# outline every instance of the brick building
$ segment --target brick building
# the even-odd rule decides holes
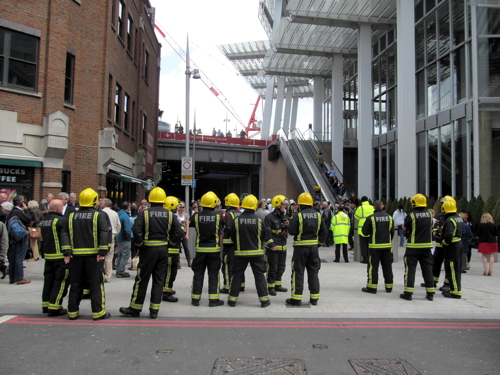
[[[159,180],[162,173],[155,175],[156,141],[158,114],[160,45],[154,33],[154,11],[149,0],[23,0],[0,2],[0,189],[12,196],[21,193],[30,199],[40,200],[48,193],[56,194],[61,191],[78,193],[89,186],[117,203],[123,200],[141,200],[154,179]]]

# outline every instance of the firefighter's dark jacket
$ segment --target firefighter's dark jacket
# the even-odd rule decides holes
[[[233,244],[230,234],[232,226],[233,228],[235,217],[239,216],[241,213],[237,208],[231,207],[226,210],[226,211],[223,217],[225,225],[223,241],[224,244]]]
[[[255,215],[254,210],[245,209],[245,211],[234,220],[234,224],[231,228],[231,238],[235,245],[234,256],[260,256],[264,255],[264,244],[265,238],[264,227],[262,219]]]
[[[195,213],[191,218],[189,226],[196,228],[197,234],[195,246],[195,250],[198,252],[205,252],[209,253],[221,251],[221,235],[225,227],[225,224],[221,214],[214,212],[213,208],[204,207],[203,211]]]
[[[445,246],[449,246],[455,243],[460,242],[464,231],[463,226],[463,221],[461,217],[456,213],[445,214],[443,226],[442,245]]]
[[[70,243],[68,229],[68,219],[61,214],[54,212],[49,212],[42,220],[39,225],[41,229],[42,238],[40,242],[40,254],[47,260],[58,260],[71,255]]]
[[[293,246],[315,246],[324,244],[326,240],[328,233],[326,225],[322,219],[321,214],[310,206],[301,206],[302,208],[298,213],[294,215],[290,221],[289,229],[289,233],[294,236]]]
[[[107,214],[103,212],[97,211],[93,208],[87,207],[81,207],[79,211],[71,213],[68,219],[68,229],[70,242],[70,246],[63,246],[63,251],[70,249],[72,257],[79,256],[83,256],[96,255],[105,256],[108,252],[111,245],[111,240],[112,236],[110,223]]]
[[[394,231],[393,226],[393,220],[391,216],[386,213],[382,210],[377,210],[375,213],[367,217],[365,223],[363,224],[362,231],[363,236],[370,238],[369,248],[376,249],[384,249],[392,247],[392,240]]]
[[[432,237],[433,219],[432,215],[428,209],[423,207],[414,208],[414,211],[406,216],[404,223],[405,231],[405,236],[407,239],[407,248],[418,249],[429,249],[433,248]]]
[[[272,212],[265,216],[264,220],[265,236],[265,245],[268,249],[275,247],[277,251],[283,251],[287,249],[287,233],[288,228],[284,226],[284,221],[288,220],[285,214],[275,208]]]
[[[432,230],[435,235],[434,239],[436,243],[436,247],[442,247],[442,239],[443,239],[442,235],[444,222],[446,218],[444,213],[441,212],[436,215],[436,220],[435,222]]]
[[[159,205],[159,206],[154,205],[139,213],[132,228],[134,242],[137,247],[148,246],[148,247],[157,246],[173,246],[179,243],[183,233],[180,225],[173,213]]]

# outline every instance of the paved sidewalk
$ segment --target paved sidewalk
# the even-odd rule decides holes
[[[247,287],[245,292],[241,293],[236,308],[226,306],[212,308],[208,308],[207,277],[200,307],[193,307],[190,303],[190,290],[192,279],[192,270],[188,268],[184,255],[181,253],[182,265],[174,285],[179,302],[173,303],[163,302],[158,317],[187,318],[241,318],[272,319],[281,318],[304,319],[343,319],[347,318],[366,319],[498,319],[500,315],[500,291],[496,286],[500,272],[500,265],[496,268],[493,277],[484,277],[480,255],[474,249],[471,265],[471,270],[462,275],[462,286],[463,296],[461,300],[446,299],[438,291],[433,302],[425,300],[425,289],[418,286],[422,280],[418,270],[413,301],[406,301],[398,298],[403,289],[404,266],[403,259],[404,249],[399,247],[399,262],[393,264],[394,277],[394,290],[390,295],[384,291],[381,269],[379,271],[379,292],[375,295],[362,293],[360,289],[366,285],[366,265],[353,261],[353,252],[349,252],[350,263],[333,263],[334,248],[320,248],[320,257],[328,262],[321,264],[320,276],[321,290],[318,306],[290,307],[285,306],[285,299],[290,298],[290,267],[292,251],[292,238],[289,243],[287,268],[284,277],[284,286],[289,288],[289,293],[280,293],[275,297],[270,297],[272,305],[264,309],[260,307],[250,268],[246,272]],[[0,281],[0,315],[7,314],[21,315],[41,313],[41,292],[43,281],[43,271],[44,259],[36,262],[26,262],[25,277],[33,281],[26,285],[10,285],[7,277]],[[127,306],[131,295],[135,271],[130,271],[132,278],[118,279],[113,275],[111,283],[105,283],[106,297],[106,308],[115,318],[120,316],[118,310],[120,306]],[[80,314],[91,316],[90,303],[86,300],[82,300]],[[308,302],[309,298],[307,288],[304,292],[304,302]],[[220,296],[227,304],[227,295]]]

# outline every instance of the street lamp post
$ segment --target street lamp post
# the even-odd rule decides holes
[[[189,49],[189,39],[187,36],[186,61],[186,72],[185,70],[186,78],[186,121],[185,128],[186,126],[185,133],[186,137],[185,144],[185,156],[189,158],[189,128],[190,124],[189,122],[190,100],[190,79],[192,74],[194,79],[201,79],[198,69],[191,70],[190,66]],[[186,185],[185,188],[185,204],[189,204],[190,200],[189,199],[189,190],[190,186]],[[193,169],[193,175],[194,173],[194,167]]]
[[[225,132],[224,136],[226,136],[228,131],[228,122],[230,122],[230,119],[228,119],[228,115],[226,111],[226,119],[222,121],[226,122],[225,123]]]

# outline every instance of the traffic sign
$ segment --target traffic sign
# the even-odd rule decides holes
[[[182,157],[181,168],[181,185],[184,186],[191,186],[193,177],[192,169],[192,157]]]

